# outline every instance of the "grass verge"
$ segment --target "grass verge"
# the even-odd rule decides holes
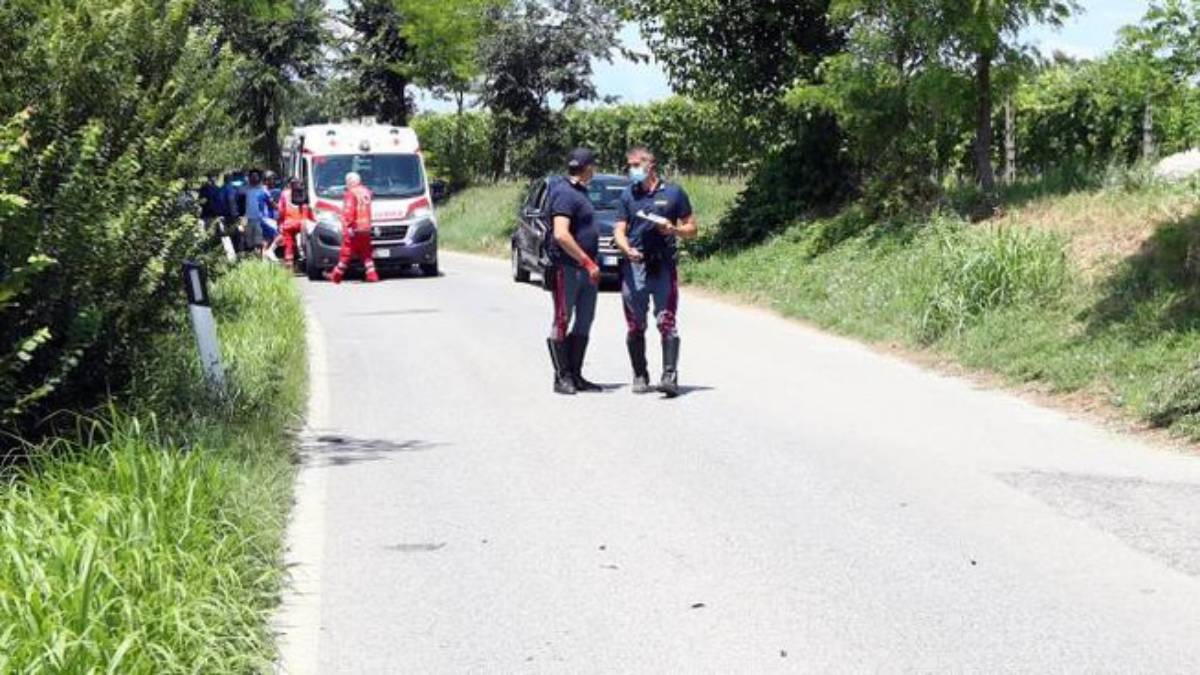
[[[302,306],[288,274],[274,266],[246,263],[214,284],[214,300],[231,387],[229,396],[218,400],[204,390],[187,326],[163,339],[127,398],[114,404],[101,421],[80,421],[78,437],[39,447],[28,471],[0,489],[0,672],[118,672],[125,673],[256,672],[269,670],[275,649],[267,622],[278,597],[282,573],[280,564],[293,472],[290,430],[297,425],[305,394],[304,332]]]

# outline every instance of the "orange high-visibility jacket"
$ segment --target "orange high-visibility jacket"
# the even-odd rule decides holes
[[[293,204],[291,200],[291,190],[287,189],[282,192],[279,205],[280,217],[280,222],[284,227],[293,226],[300,226],[306,220],[316,220],[311,208],[308,204],[298,205]]]
[[[371,212],[372,194],[370,190],[362,185],[354,187],[347,189],[345,193],[342,215],[343,224],[346,228],[358,233],[371,232]]]

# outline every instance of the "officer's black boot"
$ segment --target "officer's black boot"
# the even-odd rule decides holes
[[[628,335],[627,340],[627,346],[634,374],[632,389],[633,394],[645,394],[653,392],[649,382],[648,370],[646,356],[646,345],[644,335]]]
[[[659,387],[659,391],[671,398],[679,396],[678,373],[677,368],[679,355],[680,341],[678,337],[664,338],[662,345],[663,351],[663,373]]]
[[[571,374],[569,355],[566,342],[548,338],[547,342],[554,370],[554,389],[555,393],[566,395],[573,395],[577,393]]]
[[[570,335],[568,339],[568,344],[572,378],[576,390],[581,393],[602,392],[603,388],[585,379],[582,374],[582,369],[589,342],[588,336]]]

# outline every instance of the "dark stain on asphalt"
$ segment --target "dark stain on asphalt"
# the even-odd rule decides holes
[[[420,440],[396,441],[387,439],[365,439],[348,437],[337,435],[322,435],[302,442],[301,449],[321,466],[338,467],[383,460],[396,454],[425,452],[440,445]]]
[[[434,552],[443,549],[447,544],[443,542],[441,543],[404,543],[387,546],[386,549],[395,552],[410,553]]]
[[[698,609],[705,608],[706,604],[701,602],[699,603],[695,603],[690,607],[693,609]]]
[[[610,564],[608,565],[602,565],[601,567],[602,569],[613,570],[619,570],[619,566]]]

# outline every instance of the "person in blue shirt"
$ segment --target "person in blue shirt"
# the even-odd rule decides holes
[[[267,196],[266,212],[261,223],[263,234],[263,247],[264,253],[270,256],[273,246],[279,235],[279,215],[278,206],[281,193],[277,174],[272,171],[266,171],[263,181]]]
[[[679,296],[677,264],[677,244],[680,239],[690,239],[697,236],[698,228],[690,201],[682,187],[664,180],[659,174],[654,154],[645,147],[636,147],[626,154],[631,184],[619,198],[614,233],[615,243],[625,256],[621,269],[622,296],[627,324],[627,346],[634,374],[633,392],[640,394],[652,392],[647,366],[645,333],[651,302],[662,341],[663,372],[657,390],[671,397],[679,395],[678,366],[680,342],[677,326]]]
[[[602,388],[583,378],[582,370],[596,309],[601,270],[595,261],[599,252],[599,230],[594,218],[594,208],[588,196],[588,185],[595,173],[595,154],[580,147],[569,154],[567,178],[553,182],[547,204],[547,215],[551,220],[553,238],[548,247],[553,269],[547,272],[554,303],[554,314],[548,346],[555,372],[554,392],[572,396],[578,392],[597,392]]]
[[[262,184],[262,177],[260,171],[254,170],[249,173],[249,181],[245,191],[245,226],[243,232],[243,243],[246,249],[261,257],[265,247],[263,220],[269,217],[270,207],[269,194]]]

